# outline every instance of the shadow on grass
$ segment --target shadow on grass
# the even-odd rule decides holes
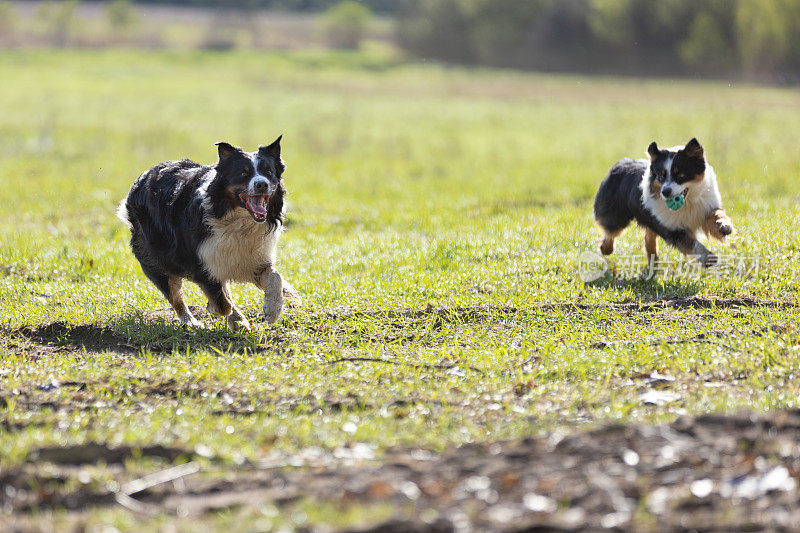
[[[608,274],[599,279],[586,285],[602,289],[626,289],[632,291],[643,300],[650,301],[679,298],[684,298],[696,295],[704,287],[700,280],[674,278],[664,279],[654,276],[647,279],[642,277],[624,278]]]
[[[597,305],[578,302],[556,302],[530,306],[492,305],[437,307],[430,305],[421,309],[385,309],[312,311],[288,314],[275,326],[266,325],[262,316],[250,314],[248,318],[253,328],[252,332],[234,332],[226,328],[222,319],[213,319],[198,307],[191,307],[193,314],[207,325],[207,329],[181,326],[174,317],[171,309],[132,313],[118,317],[106,324],[72,324],[60,321],[47,324],[24,326],[17,329],[0,332],[11,337],[24,338],[45,347],[68,347],[76,350],[105,351],[129,354],[186,352],[204,349],[224,354],[233,352],[268,353],[290,355],[293,350],[289,345],[295,340],[297,332],[304,332],[324,343],[329,341],[328,333],[335,331],[356,338],[355,346],[364,341],[377,344],[394,343],[426,344],[425,332],[438,330],[450,326],[491,322],[538,320],[547,312],[578,313],[592,312],[598,309],[613,309],[628,315],[655,313],[673,309],[702,309],[761,308],[798,309],[800,305],[797,301],[765,300],[750,297],[724,298],[697,296],[700,284],[677,280],[662,283],[658,281],[602,279],[593,286],[630,288],[641,297],[635,301]],[[366,331],[362,322],[365,318],[379,325],[378,331]]]
[[[213,319],[199,307],[191,306],[192,313],[206,324],[206,329],[182,326],[171,314],[172,310],[162,309],[145,313],[139,312],[121,316],[105,324],[86,324],[76,325],[61,321],[35,326],[25,326],[10,332],[12,336],[23,336],[39,344],[51,346],[65,346],[92,351],[109,351],[132,354],[147,351],[159,353],[202,349],[225,352],[248,350],[252,352],[273,350],[281,344],[280,332],[273,330],[265,330],[263,318],[250,317],[253,332],[233,332],[226,327],[221,319]]]

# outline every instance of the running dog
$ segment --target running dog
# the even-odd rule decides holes
[[[233,303],[228,287],[229,282],[252,282],[265,292],[263,311],[267,322],[276,323],[282,311],[284,298],[299,301],[297,292],[275,269],[277,244],[282,228],[285,189],[281,180],[284,170],[279,137],[276,141],[253,152],[247,152],[226,142],[217,142],[218,160],[215,165],[202,165],[187,159],[160,163],[139,176],[118,209],[118,215],[131,229],[131,247],[145,274],[165,296],[183,324],[202,327],[186,305],[182,293],[182,284],[185,279],[198,284],[208,299],[208,311],[213,316],[226,318],[227,325],[234,330],[250,330],[250,324]]]
[[[684,254],[694,257],[706,268],[718,263],[718,258],[696,239],[701,230],[708,237],[725,243],[735,234],[735,230],[723,207],[714,170],[706,161],[704,147],[693,137],[685,146],[662,149],[653,141],[647,148],[648,159],[624,159],[615,164],[600,185],[594,201],[594,218],[604,234],[600,249],[605,256],[613,252],[615,240],[633,220],[644,228],[645,248],[649,260],[653,265],[658,255],[657,236],[661,238]]]

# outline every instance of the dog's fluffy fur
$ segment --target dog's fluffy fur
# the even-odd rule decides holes
[[[593,216],[603,232],[601,251],[606,256],[613,252],[615,240],[634,219],[645,231],[645,246],[649,261],[657,261],[657,237],[661,237],[684,254],[694,256],[706,267],[712,266],[719,259],[696,239],[701,231],[708,237],[725,242],[736,232],[723,207],[714,170],[707,162],[703,146],[694,137],[685,145],[662,150],[652,141],[647,150],[648,159],[624,159],[615,164],[601,184],[595,198]],[[669,210],[664,200],[679,194],[685,194],[685,205],[677,211]]]
[[[192,314],[183,299],[181,287],[184,278],[197,283],[208,298],[208,311],[214,316],[227,317],[227,324],[233,329],[250,329],[250,324],[233,303],[228,287],[228,282],[251,282],[265,291],[264,315],[271,324],[281,315],[284,296],[294,300],[300,299],[296,292],[275,269],[276,245],[282,229],[284,194],[282,175],[285,170],[279,139],[251,154],[224,142],[217,143],[219,160],[215,165],[201,165],[188,159],[160,163],[144,173],[135,181],[126,199],[119,205],[118,216],[131,228],[131,248],[146,275],[166,297],[183,324],[203,326]]]

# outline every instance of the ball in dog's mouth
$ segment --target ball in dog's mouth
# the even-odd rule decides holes
[[[247,210],[255,221],[260,223],[265,221],[267,216],[267,204],[269,199],[269,195],[249,195],[245,193],[240,193],[239,197],[243,207]]]
[[[681,193],[665,199],[665,203],[667,207],[671,210],[676,211],[682,208],[685,204],[685,191]]]

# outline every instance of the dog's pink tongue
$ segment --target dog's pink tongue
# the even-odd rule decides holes
[[[248,196],[247,203],[251,211],[257,214],[263,215],[267,213],[266,204],[266,196]]]

